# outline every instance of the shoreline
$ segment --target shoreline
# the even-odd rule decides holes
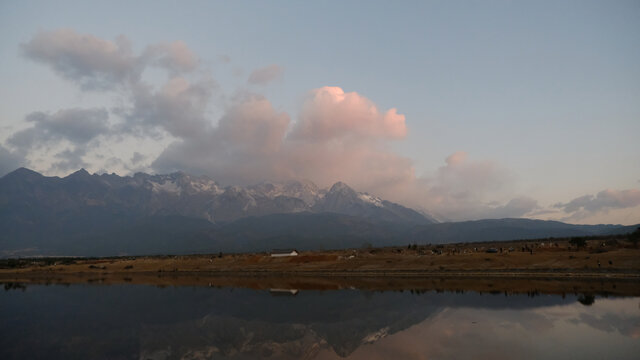
[[[629,281],[625,279],[544,279],[502,278],[476,279],[452,277],[423,279],[393,278],[318,278],[314,277],[294,278],[239,277],[222,279],[218,277],[185,278],[184,276],[165,276],[157,278],[137,277],[111,277],[94,278],[50,278],[32,279],[18,278],[13,281],[0,280],[6,288],[25,288],[29,286],[136,286],[177,287],[241,288],[262,291],[271,291],[275,289],[287,289],[299,291],[326,291],[347,290],[370,291],[407,291],[419,293],[426,292],[470,292],[511,295],[522,294],[534,295],[548,294],[552,295],[579,294],[589,294],[607,296],[640,296],[638,281]]]
[[[0,271],[0,281],[19,277],[34,278],[46,278],[71,275],[82,276],[110,275],[119,276],[138,276],[142,275],[165,276],[252,276],[278,277],[285,276],[332,277],[387,277],[391,278],[422,277],[434,277],[438,278],[447,277],[478,278],[476,277],[507,278],[560,279],[617,279],[636,280],[640,282],[640,271],[611,270],[595,272],[583,271],[572,269],[565,271],[554,269],[541,269],[537,270],[525,269],[481,270],[450,270],[444,271],[403,269],[399,270],[277,270],[264,269],[236,270],[180,270],[158,271],[114,271],[92,272],[86,271],[73,272],[50,270],[41,271],[37,270],[10,272],[12,271]]]
[[[531,296],[543,294],[591,294],[607,296],[640,296],[640,274],[564,273],[534,272],[521,273],[489,272],[410,273],[404,272],[350,272],[344,273],[330,272],[257,272],[253,271],[237,272],[224,271],[176,272],[133,272],[73,273],[35,272],[7,273],[0,274],[0,283],[5,284],[5,289],[14,287],[21,288],[36,285],[73,285],[96,286],[123,285],[141,285],[163,287],[183,287],[244,288],[248,289],[270,291],[274,289],[293,289],[303,291],[359,290],[364,291],[409,291],[418,293],[431,291],[472,292],[498,294],[527,294]]]

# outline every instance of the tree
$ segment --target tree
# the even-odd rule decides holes
[[[572,237],[569,241],[569,243],[575,246],[579,249],[581,247],[585,247],[586,245],[586,239],[583,237]]]

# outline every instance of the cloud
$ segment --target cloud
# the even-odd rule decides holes
[[[538,204],[537,200],[525,196],[521,196],[512,199],[503,206],[498,206],[494,207],[492,211],[489,212],[487,217],[493,218],[521,217],[530,214],[535,210],[540,208]]]
[[[248,79],[248,83],[253,84],[260,85],[264,85],[280,77],[283,73],[283,69],[279,66],[274,64],[268,66],[254,70],[250,75]]]
[[[205,117],[216,84],[211,81],[204,81],[193,83],[182,77],[172,77],[158,91],[144,84],[140,84],[132,88],[131,97],[132,107],[121,107],[115,110],[118,115],[124,117],[126,122],[117,130],[122,133],[135,133],[142,136],[149,135],[150,131],[161,129],[178,138],[198,136],[202,131],[206,131],[210,124],[210,120]]]
[[[503,197],[505,193],[509,193],[515,181],[510,173],[493,162],[485,161],[471,160],[466,152],[460,151],[449,155],[445,160],[446,165],[439,168],[433,175],[418,179],[416,188],[409,192],[409,195],[414,197],[413,206],[423,207],[436,214],[443,219],[454,220],[468,220],[488,218],[520,217],[526,215],[539,208],[537,201],[528,197],[516,196],[503,203],[494,200]],[[412,202],[408,198],[405,202]]]
[[[384,113],[380,112],[374,103],[368,99],[355,92],[345,93],[340,87],[323,87],[312,91],[304,103],[300,118],[293,131],[292,135],[294,139],[300,139],[312,141],[326,141],[330,139],[345,139],[354,140],[370,138],[381,139],[399,139],[405,137],[407,133],[404,115],[398,114],[395,108],[390,109]]]
[[[0,177],[24,165],[25,165],[25,160],[20,154],[11,151],[4,147],[5,146],[0,145]]]
[[[137,67],[137,59],[133,56],[130,42],[125,36],[118,36],[115,41],[104,40],[91,35],[80,34],[70,29],[60,29],[47,32],[40,32],[28,42],[22,45],[23,53],[30,59],[47,64],[58,74],[64,78],[76,82],[84,89],[101,89],[108,88],[132,78],[138,78],[140,71]]]
[[[487,161],[470,161],[466,152],[460,151],[447,157],[445,161],[447,166],[440,167],[436,174],[431,191],[447,198],[450,198],[463,200],[475,197],[487,192],[497,192],[505,186],[509,176],[507,172],[491,162]]]
[[[25,156],[35,148],[68,141],[71,146],[55,155],[50,169],[61,170],[78,165],[87,165],[82,159],[89,149],[88,143],[100,135],[107,135],[113,139],[131,136],[161,140],[168,135],[177,138],[194,136],[207,127],[210,121],[205,115],[216,84],[206,77],[196,81],[188,81],[184,75],[198,69],[200,59],[181,41],[160,43],[147,46],[138,55],[132,51],[130,41],[122,35],[111,41],[86,34],[81,34],[69,29],[40,32],[22,46],[23,53],[30,59],[47,65],[58,75],[77,84],[81,89],[112,91],[119,97],[117,106],[110,110],[116,120],[111,126],[108,121],[110,113],[105,109],[64,109],[52,114],[41,112],[32,113],[25,118],[34,125],[11,136],[6,142]],[[158,88],[142,81],[140,76],[149,66],[166,70],[170,80]],[[69,156],[69,161],[62,161],[63,156]]]
[[[285,113],[276,111],[268,100],[259,95],[249,95],[246,99],[236,106],[232,107],[220,120],[216,134],[218,142],[224,144],[224,148],[234,152],[241,152],[256,156],[273,154],[279,152],[290,122],[289,116]]]
[[[159,172],[183,170],[199,174],[210,174],[220,181],[232,184],[254,182],[260,180],[279,180],[285,177],[286,170],[281,169],[283,140],[290,121],[287,114],[277,112],[269,101],[258,95],[247,95],[228,109],[227,113],[220,119],[217,127],[202,127],[199,132],[183,137],[166,148],[152,164],[152,168]]]
[[[147,158],[146,156],[138,152],[134,152],[133,155],[130,160],[131,164],[136,165],[137,165],[143,161]]]
[[[411,161],[395,154],[384,145],[391,140],[405,135],[406,129],[403,116],[393,111],[379,112],[371,101],[356,93],[344,93],[340,88],[320,88],[310,92],[296,123],[292,125],[289,116],[285,113],[277,112],[268,100],[258,95],[247,95],[238,100],[219,121],[217,128],[203,129],[195,136],[185,136],[165,150],[152,165],[156,171],[163,172],[184,169],[197,173],[210,174],[225,183],[250,183],[264,180],[277,181],[292,179],[312,179],[324,187],[340,180],[345,181],[358,188],[384,195],[407,179],[414,178]]]
[[[30,127],[17,132],[7,139],[7,143],[15,149],[14,153],[22,159],[22,163],[27,163],[26,158],[34,149],[45,149],[47,153],[60,144],[66,144],[66,149],[54,154],[48,171],[59,172],[65,172],[89,166],[83,159],[89,149],[97,145],[93,140],[102,135],[108,135],[110,131],[108,112],[102,108],[83,109],[78,108],[60,110],[54,113],[35,112],[26,116],[25,121],[34,124]]]
[[[22,50],[25,56],[33,60],[49,65],[54,72],[66,79],[75,82],[84,90],[106,90],[130,83],[138,83],[141,74],[147,66],[156,66],[164,68],[173,75],[177,75],[195,70],[198,64],[198,59],[183,41],[155,44],[146,47],[142,53],[136,56],[133,52],[131,43],[127,37],[120,35],[113,41],[105,40],[89,34],[81,34],[71,29],[60,29],[51,31],[42,31],[35,35],[29,42],[22,44]]]
[[[457,152],[448,157],[445,164],[428,177],[417,177],[411,160],[393,151],[390,144],[405,138],[408,132],[405,117],[394,108],[381,109],[371,100],[358,92],[346,92],[339,87],[320,87],[309,92],[302,101],[299,113],[295,116],[276,110],[269,100],[258,94],[244,93],[231,97],[220,96],[226,102],[216,109],[215,97],[219,88],[214,80],[199,70],[200,60],[183,41],[147,45],[140,53],[134,53],[129,40],[122,35],[111,41],[65,29],[39,33],[21,47],[28,58],[47,65],[57,74],[84,89],[111,91],[118,96],[117,106],[110,109],[65,109],[54,113],[34,112],[25,118],[32,126],[9,137],[6,143],[16,150],[0,154],[31,155],[34,148],[61,143],[50,162],[51,169],[59,171],[87,165],[85,160],[100,136],[105,142],[130,138],[167,144],[153,161],[154,154],[146,151],[143,158],[134,148],[127,163],[94,152],[91,156],[102,158],[102,169],[115,166],[125,169],[138,169],[149,164],[155,172],[185,171],[197,174],[207,174],[226,184],[247,184],[259,182],[309,179],[324,187],[343,180],[357,189],[411,206],[429,209],[452,219],[523,216],[538,208],[536,200],[520,196],[503,197],[513,182],[512,176],[492,162],[470,160],[465,152]],[[248,78],[249,84],[266,84],[282,75],[282,67],[271,65],[254,71]],[[168,81],[158,86],[145,82],[140,76],[150,66],[166,71]],[[216,120],[211,113],[222,113]]]
[[[86,154],[86,149],[82,147],[77,147],[72,150],[71,149],[67,149],[56,154],[53,157],[59,160],[51,164],[50,172],[51,171],[65,172],[74,171],[80,168],[86,168],[89,164],[85,162],[83,158]]]
[[[52,114],[41,112],[35,112],[26,116],[25,120],[33,125],[32,127],[19,131],[13,135],[7,140],[8,144],[16,148],[20,153],[25,154],[31,149],[35,147],[39,147],[54,142],[62,140],[66,140],[75,145],[84,145],[93,139],[100,135],[108,133],[109,129],[108,119],[109,117],[108,112],[102,108],[80,109],[82,108],[72,108],[60,110]]]
[[[413,166],[410,160],[394,153],[387,147],[390,141],[403,138],[407,132],[404,115],[398,114],[395,109],[380,111],[371,100],[355,92],[345,93],[340,87],[323,87],[311,91],[304,101],[298,119],[286,140],[287,160],[291,167],[291,171],[296,177],[312,179],[323,185],[342,180],[359,189],[388,197],[397,190],[415,179]]]
[[[597,213],[605,212],[615,209],[625,209],[640,206],[640,190],[635,189],[619,190],[606,189],[595,195],[585,195],[576,198],[567,203],[556,203],[553,208],[561,209],[566,213],[573,214],[568,219],[578,219],[590,216]]]
[[[538,202],[528,197],[516,197],[503,204],[491,203],[487,200],[507,187],[512,180],[509,174],[491,162],[469,160],[465,152],[457,152],[446,158],[446,166],[441,167],[431,179],[417,178],[411,160],[390,151],[388,142],[403,138],[407,132],[405,118],[394,109],[380,111],[372,101],[355,92],[346,93],[338,87],[324,87],[310,91],[303,102],[301,112],[294,123],[286,113],[276,111],[268,100],[256,94],[245,94],[219,119],[217,127],[204,127],[192,134],[185,134],[167,148],[151,165],[154,170],[161,173],[182,170],[198,174],[208,174],[225,184],[248,184],[260,181],[280,181],[292,179],[310,179],[322,186],[328,186],[337,181],[344,181],[361,191],[367,191],[391,200],[436,211],[446,218],[453,219],[520,217],[538,208]]]
[[[142,58],[146,60],[145,62],[167,69],[170,73],[175,75],[192,71],[196,69],[199,61],[197,57],[188,47],[184,42],[180,41],[160,44],[149,46],[142,55]]]

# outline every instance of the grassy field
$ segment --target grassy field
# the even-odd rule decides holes
[[[356,287],[377,290],[459,290],[519,292],[539,291],[559,293],[570,290],[579,292],[587,290],[640,296],[640,250],[625,241],[599,239],[587,241],[586,246],[578,249],[565,240],[553,241],[525,241],[396,247],[300,252],[299,256],[275,258],[268,253],[98,258],[52,258],[4,260],[0,262],[0,283],[132,283],[164,286],[173,285],[237,286],[255,288],[304,288],[327,289]]]
[[[565,241],[554,242],[531,241],[455,244],[432,246],[418,246],[374,248],[300,252],[298,256],[286,257],[273,257],[268,253],[225,254],[166,256],[152,256],[97,258],[41,258],[0,260],[0,276],[18,273],[97,273],[182,272],[219,272],[342,273],[356,272],[391,273],[397,272],[462,273],[483,272],[498,273],[519,273],[554,272],[579,274],[640,275],[640,250],[623,241],[592,240],[579,249]]]

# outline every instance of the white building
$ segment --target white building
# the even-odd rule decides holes
[[[271,257],[283,257],[294,256],[298,256],[298,254],[297,250],[293,249],[273,249],[271,253]]]

